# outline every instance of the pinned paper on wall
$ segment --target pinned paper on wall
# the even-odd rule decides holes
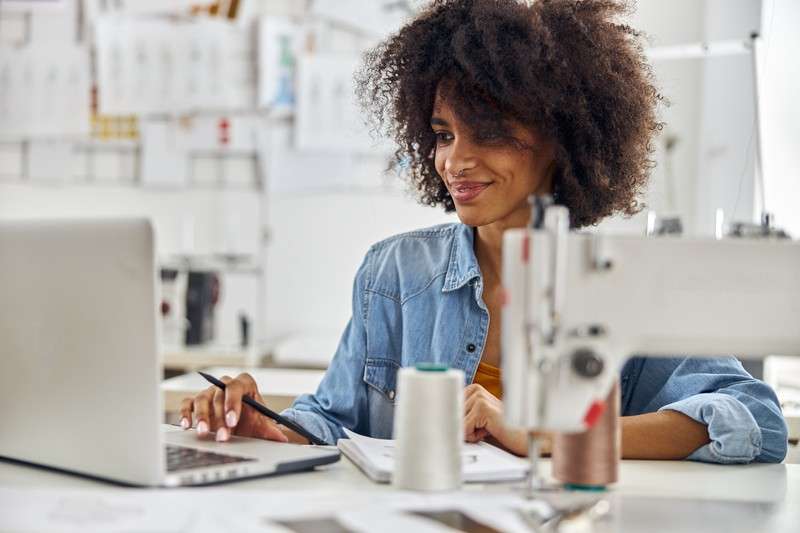
[[[225,110],[246,109],[252,107],[255,97],[255,82],[251,66],[251,49],[248,32],[226,21],[206,19],[189,22],[173,22],[168,20],[103,17],[96,23],[96,41],[98,53],[98,73],[99,109],[101,113],[115,115],[138,114],[172,114],[189,113],[196,110]]]
[[[263,165],[262,172],[266,179],[267,186],[270,193],[288,192],[293,193],[325,191],[348,185],[346,181],[351,174],[353,162],[351,154],[323,153],[301,153],[292,146],[292,129],[289,124],[274,123],[264,134],[264,144],[260,160]]]
[[[288,17],[272,16],[264,16],[259,20],[258,43],[258,106],[268,108],[274,111],[283,111],[292,109],[296,101],[295,80],[296,63],[301,39],[300,25]]]
[[[188,151],[188,135],[185,126],[176,121],[161,121],[150,120],[142,122],[141,127],[142,148],[141,153],[141,181],[143,185],[167,188],[179,188],[185,186],[188,181],[189,156]]]
[[[84,46],[48,46],[17,48],[0,48],[0,138],[29,138],[79,136],[89,135],[90,126],[90,101],[89,52]]]
[[[391,152],[390,146],[386,141],[373,138],[356,103],[355,94],[354,74],[360,63],[360,56],[353,54],[301,55],[298,67],[298,95],[295,128],[295,145],[298,150],[333,153],[341,152],[378,154]]]
[[[345,151],[314,152],[302,151],[293,146],[293,132],[289,122],[272,122],[269,127],[261,130],[262,135],[259,153],[260,173],[265,179],[267,189],[269,193],[315,193],[336,191],[371,190],[386,190],[387,181],[400,182],[393,177],[387,176],[385,172],[388,166],[389,157],[380,151],[375,154],[355,154]]]
[[[314,15],[337,23],[378,39],[382,39],[391,33],[398,30],[403,23],[412,15],[415,8],[410,1],[384,0],[373,0],[366,2],[359,0],[313,0],[310,11]]]
[[[70,0],[37,0],[33,1],[29,0],[0,0],[0,11],[29,12],[36,11],[51,12],[60,10],[64,8]]]
[[[121,15],[164,14],[188,13],[193,5],[197,3],[196,0],[83,0],[87,15],[90,20],[94,20],[97,17],[110,14]]]
[[[258,117],[237,115],[233,116],[212,114],[208,115],[175,119],[146,119],[141,122],[142,154],[142,183],[151,186],[173,188],[193,184],[220,184],[224,182],[234,182],[248,184],[255,184],[254,168],[250,165],[223,164],[222,160],[227,158],[253,160],[258,150],[261,124]],[[208,160],[216,162],[213,175],[209,176],[204,173],[198,173],[197,166]],[[247,174],[228,178],[224,168],[247,169]],[[222,171],[215,167],[220,164]]]
[[[46,43],[77,43],[79,39],[80,6],[81,0],[66,0],[48,9],[49,2],[36,0],[28,3],[29,7],[25,17],[27,29],[23,43],[33,43],[39,45]],[[0,9],[6,4],[5,0],[0,0]]]

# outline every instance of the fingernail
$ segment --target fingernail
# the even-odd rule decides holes
[[[229,432],[227,428],[223,427],[222,427],[217,430],[216,435],[216,441],[220,442],[227,441],[229,437]]]
[[[202,435],[208,434],[209,430],[208,424],[204,421],[200,421],[197,425],[197,432]]]
[[[187,418],[186,417],[182,417],[180,421],[180,425],[184,430],[189,429],[190,425],[190,424]]]
[[[228,427],[235,427],[237,423],[237,416],[235,411],[229,411],[226,415],[226,423]]]

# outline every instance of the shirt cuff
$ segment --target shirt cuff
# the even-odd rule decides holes
[[[329,424],[325,421],[323,417],[311,411],[304,411],[291,407],[279,413],[284,417],[299,425],[320,439],[331,445],[335,445],[340,436],[334,435]]]
[[[701,393],[661,407],[658,411],[671,410],[679,412],[707,426],[711,442],[695,450],[687,459],[697,461],[719,463],[747,463],[752,461],[761,453],[762,443],[761,431],[754,417],[744,404],[732,396],[721,393]]]

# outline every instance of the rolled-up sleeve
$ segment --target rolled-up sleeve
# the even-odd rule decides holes
[[[735,357],[715,358],[650,358],[640,360],[641,367],[625,414],[637,414],[666,410],[678,411],[707,426],[710,442],[694,451],[687,459],[708,462],[722,463],[781,462],[786,455],[788,430],[775,393],[769,386],[747,373]]]
[[[365,289],[369,277],[370,251],[365,258],[356,275],[353,288],[353,303],[352,316],[343,333],[332,361],[315,393],[302,395],[297,398],[291,407],[283,411],[281,415],[295,422],[329,444],[335,444],[339,438],[345,438],[342,427],[346,427],[360,433],[367,434],[368,415],[367,394],[362,378],[366,354],[366,327],[367,303]]]

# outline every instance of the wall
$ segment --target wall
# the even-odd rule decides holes
[[[775,214],[777,224],[791,233],[794,238],[800,238],[800,160],[798,154],[800,143],[800,62],[798,58],[800,47],[800,3],[794,0],[766,0],[764,4],[765,43],[762,48],[763,56],[760,73],[760,94],[767,209]]]
[[[78,185],[70,178],[21,182],[19,177],[25,164],[18,145],[0,145],[0,218],[50,216],[153,215],[159,231],[159,245],[164,254],[179,253],[191,247],[202,252],[257,251],[263,228],[269,235],[265,263],[265,337],[273,339],[310,330],[337,336],[350,314],[352,278],[369,244],[395,233],[454,219],[436,210],[418,205],[380,175],[382,164],[373,161],[360,169],[357,189],[349,192],[341,189],[306,193],[283,192],[262,196],[257,187],[223,191],[215,188],[160,190],[125,184],[136,169],[125,155],[100,155],[91,163],[99,183]],[[721,207],[738,218],[753,218],[752,147],[747,150],[752,129],[752,77],[747,56],[712,60],[680,60],[654,63],[659,85],[672,104],[662,111],[666,127],[656,144],[658,161],[645,202],[658,213],[678,213],[684,218],[689,233],[710,234],[714,208]],[[772,29],[782,44],[771,45],[764,70],[762,93],[768,201],[780,220],[800,233],[800,216],[792,204],[797,202],[800,162],[793,156],[800,123],[797,104],[791,106],[799,79],[798,63],[787,61],[789,50],[797,50],[798,3],[789,0],[774,0],[778,9]],[[641,0],[631,22],[651,36],[652,47],[695,42],[707,39],[743,37],[760,22],[758,3],[750,0],[672,0]],[[239,310],[254,307],[252,279],[231,276],[222,326],[227,338],[236,339],[235,320]],[[645,213],[632,219],[616,217],[601,225],[606,230],[636,233],[643,232]],[[65,175],[85,177],[87,162],[80,158]],[[678,139],[668,165],[665,142],[671,135]],[[198,172],[214,174],[213,162],[204,162]],[[374,173],[374,186],[364,177]],[[241,175],[248,171],[234,169],[231,173]],[[4,37],[12,39],[13,31],[7,30]]]
[[[304,332],[318,333],[337,338],[350,316],[353,277],[370,245],[391,235],[418,228],[456,220],[453,215],[445,215],[442,210],[419,205],[402,192],[361,191],[357,192],[337,192],[315,195],[275,195],[270,198],[269,219],[271,237],[267,261],[267,317],[270,335],[278,337],[288,334]]]
[[[696,229],[699,234],[712,235],[715,227],[715,212],[718,207],[723,210],[726,222],[758,220],[754,179],[755,143],[753,54],[745,54],[705,59],[701,102],[703,110],[700,126],[700,140],[698,158],[696,217]],[[705,34],[708,41],[738,39],[745,40],[753,32],[760,29],[760,3],[747,0],[707,0],[705,7]]]

